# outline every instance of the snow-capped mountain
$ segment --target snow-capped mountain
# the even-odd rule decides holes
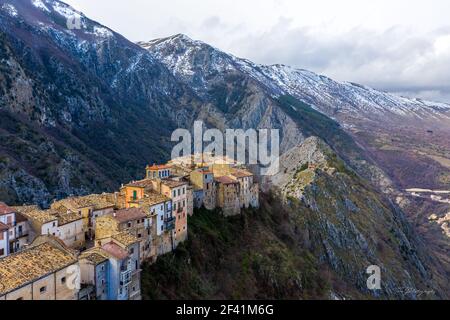
[[[335,81],[327,77],[306,70],[298,69],[283,65],[261,65],[225,53],[200,41],[195,41],[184,35],[180,34],[172,37],[139,43],[142,47],[148,49],[178,77],[189,83],[200,94],[206,87],[211,77],[224,72],[239,72],[244,73],[265,86],[273,96],[288,94],[308,104],[325,114],[350,125],[355,121],[368,120],[402,121],[406,118],[412,120],[450,120],[450,105],[446,104],[402,97],[376,90],[366,86],[352,83]]]
[[[203,43],[180,35],[137,45],[58,0],[0,0],[0,200],[12,204],[34,203],[47,204],[53,199],[75,194],[117,190],[121,183],[143,175],[142,168],[148,163],[169,160],[172,144],[169,140],[174,129],[182,127],[191,129],[194,119],[204,120],[206,125],[220,129],[233,128],[268,128],[280,130],[281,151],[285,153],[282,175],[288,180],[291,195],[297,196],[302,189],[301,185],[291,182],[307,162],[328,159],[321,164],[327,171],[322,171],[308,185],[307,210],[317,224],[310,225],[305,233],[296,232],[284,238],[295,246],[295,239],[310,243],[308,250],[333,271],[336,279],[341,279],[355,290],[365,290],[365,278],[353,276],[367,267],[368,263],[379,263],[386,268],[384,281],[391,284],[385,295],[394,294],[395,284],[412,288],[421,283],[430,283],[428,254],[419,247],[403,218],[403,213],[369,182],[389,181],[364,148],[330,116],[344,123],[340,117],[348,111],[364,120],[386,113],[404,117],[409,102],[364,87],[339,83],[312,73],[281,66],[262,66],[234,57]],[[448,107],[417,102],[421,113],[432,114]],[[289,220],[273,220],[276,229],[283,229]],[[296,221],[306,213],[294,207]],[[267,202],[268,218],[265,223],[271,223],[270,212],[274,210]]]

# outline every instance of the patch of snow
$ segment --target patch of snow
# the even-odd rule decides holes
[[[82,28],[86,28],[86,24],[84,20],[84,15],[70,6],[59,2],[55,2],[53,5],[53,9],[59,14],[65,18],[66,18],[68,22],[79,21],[80,23],[80,27]]]
[[[6,3],[2,5],[2,10],[6,11],[9,15],[14,17],[17,16],[18,16],[18,12],[16,8],[11,4],[7,3]]]
[[[113,33],[109,30],[107,28],[98,26],[94,26],[94,34],[100,37],[106,38],[108,37],[112,37],[113,35]]]
[[[32,0],[32,4],[36,7],[44,11],[49,12],[50,12],[50,11],[47,6],[46,6],[42,0]]]

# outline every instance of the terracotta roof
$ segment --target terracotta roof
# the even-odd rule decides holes
[[[0,216],[12,213],[14,212],[14,209],[11,207],[7,205],[3,202],[0,202]]]
[[[112,256],[120,260],[123,260],[127,258],[129,254],[128,253],[125,249],[121,248],[120,246],[113,242],[110,242],[102,246],[102,249]]]
[[[157,165],[155,164],[151,166],[147,166],[146,170],[162,170],[169,169],[172,167],[169,165]]]
[[[185,185],[189,184],[188,183],[184,181],[179,181],[171,179],[166,179],[161,181],[162,184],[168,186],[170,188],[176,188]]]
[[[253,175],[252,173],[246,170],[240,169],[232,169],[232,175],[235,177],[239,178],[248,177],[252,177]]]
[[[92,194],[87,196],[77,197],[71,197],[58,201],[54,202],[51,206],[53,208],[57,208],[63,206],[72,211],[78,211],[79,209],[91,207],[95,210],[100,210],[102,209],[114,207],[115,204],[107,200],[107,194]]]
[[[131,187],[144,188],[153,189],[153,181],[150,179],[143,179],[145,180],[135,181],[131,182],[123,186],[127,187]]]
[[[124,209],[116,211],[114,215],[113,215],[116,220],[120,223],[142,219],[147,217],[147,214],[142,209],[138,208],[130,208],[128,209]]]
[[[39,210],[39,207],[36,205],[31,205],[29,206],[16,206],[12,208],[15,210],[15,211],[23,214],[24,213],[32,211]]]
[[[216,181],[222,184],[228,185],[229,184],[238,184],[238,182],[230,177],[228,176],[224,176],[216,178],[215,179]]]
[[[170,198],[164,195],[152,190],[152,191],[145,192],[144,197],[142,200],[147,204],[151,206],[154,205],[166,202],[171,200]]]
[[[30,248],[9,256],[0,260],[0,296],[19,288],[40,278],[46,276],[76,263],[77,263],[76,257],[68,251],[57,248],[49,243],[43,243],[43,244]]]
[[[29,207],[28,209],[20,211],[20,213],[28,219],[28,220],[35,221],[42,224],[58,220],[57,216],[53,215],[58,212],[57,211],[51,210],[40,210],[39,208],[35,207]]]
[[[1,222],[0,223],[0,232],[8,231],[9,230],[9,226]]]
[[[79,259],[85,259],[97,265],[104,262],[108,260],[108,255],[100,248],[93,248],[91,249],[86,251],[82,253],[79,257]]]
[[[65,212],[53,212],[52,215],[54,215],[58,220],[58,225],[60,226],[68,224],[83,219],[81,215],[76,212],[68,211]]]
[[[135,243],[139,242],[139,239],[130,233],[128,232],[120,232],[122,233],[118,233],[112,236],[112,238],[124,246],[127,247]]]

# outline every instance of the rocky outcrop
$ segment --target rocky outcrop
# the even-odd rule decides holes
[[[441,297],[446,294],[433,280],[434,266],[425,249],[407,222],[402,211],[389,200],[379,194],[352,170],[320,139],[313,137],[307,139],[303,144],[282,156],[281,161],[283,167],[279,174],[271,180],[280,189],[289,204],[307,208],[307,213],[298,211],[305,217],[311,249],[322,261],[326,261],[335,272],[354,285],[361,291],[379,297],[392,297],[413,299],[425,297],[417,294],[427,291],[430,297]],[[367,289],[367,268],[372,265],[378,265],[382,271],[382,289],[373,291]]]

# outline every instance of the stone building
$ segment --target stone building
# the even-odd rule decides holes
[[[51,236],[39,237],[27,248],[18,253],[9,256],[0,260],[0,300],[77,300],[79,284],[76,274],[79,267],[77,258],[74,252],[66,247],[61,241]]]
[[[59,210],[50,209],[46,210],[42,210],[35,206],[25,206],[23,207],[16,207],[16,210],[27,219],[30,225],[30,238],[34,238],[43,235],[51,235],[56,237],[63,241],[69,248],[80,249],[85,246],[85,237],[83,225],[83,218],[78,212],[66,211],[62,208]]]
[[[225,216],[231,216],[240,214],[241,210],[240,197],[240,185],[238,181],[227,176],[222,176],[215,179],[217,186],[217,206],[221,208]]]
[[[28,244],[30,240],[29,237],[29,225],[28,220],[13,207],[8,206],[4,203],[0,201],[0,258],[8,255],[12,253],[18,252]]]
[[[90,240],[94,239],[96,219],[99,217],[112,214],[116,205],[113,194],[94,194],[81,197],[72,197],[51,203],[51,209],[61,211],[69,211],[77,213],[81,215],[83,219],[83,229],[85,234],[85,238]]]

